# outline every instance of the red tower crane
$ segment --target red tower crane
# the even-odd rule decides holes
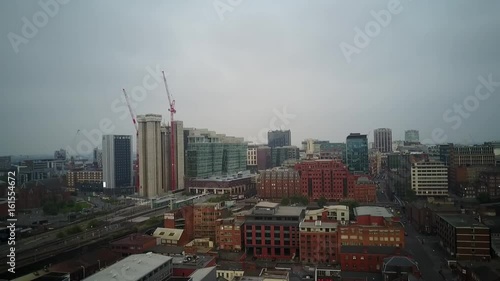
[[[174,124],[174,114],[176,113],[175,104],[175,100],[173,100],[168,88],[168,86],[165,73],[166,72],[162,71],[163,78],[167,95],[168,97],[171,122],[170,135],[171,133],[171,143],[170,147],[171,157],[171,174],[172,172],[171,181],[171,191],[175,191],[176,187],[176,183],[175,154],[175,145]]]
[[[136,146],[137,144],[136,153],[137,168],[136,185],[136,192],[140,192],[140,187],[139,189],[140,184],[139,177],[139,157],[138,153],[139,149],[138,142],[138,125],[136,120],[136,116],[130,104],[130,101],[125,89],[123,89],[123,91],[127,105],[129,109],[130,114],[136,131]]]

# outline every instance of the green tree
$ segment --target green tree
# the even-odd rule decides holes
[[[56,202],[49,202],[51,201],[47,202],[43,205],[43,208],[42,208],[45,215],[51,215],[53,216],[58,214],[59,212],[59,208],[57,204],[54,203]]]
[[[62,231],[60,231],[59,233],[58,231],[57,238],[61,239],[65,237],[66,236],[64,232]]]
[[[102,221],[101,221],[95,219],[91,220],[89,223],[88,221],[87,228],[91,229],[90,228],[100,227],[98,226],[102,225]]]
[[[416,192],[412,189],[408,189],[405,194],[405,198],[408,202],[412,202],[416,200],[417,198]]]
[[[281,204],[282,206],[286,206],[290,205],[290,199],[286,197],[284,197],[283,199],[282,197]]]
[[[317,200],[317,203],[320,208],[323,208],[327,203],[327,199],[323,196]]]
[[[77,234],[82,232],[82,230],[80,226],[78,225],[76,225],[72,227],[67,230],[66,233],[69,235]]]
[[[476,199],[480,202],[478,203],[484,204],[482,203],[487,203],[491,202],[491,199],[489,193],[479,193]]]

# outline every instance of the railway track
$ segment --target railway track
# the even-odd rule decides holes
[[[83,246],[83,244],[95,244],[97,235],[97,242],[111,237],[118,232],[126,230],[128,226],[121,224],[135,218],[153,213],[163,212],[162,208],[151,209],[130,215],[119,219],[108,225],[98,227],[76,234],[68,236],[64,238],[60,238],[30,246],[29,248],[23,247],[19,247],[16,252],[16,268],[20,268],[46,259],[58,254]],[[5,271],[8,269],[7,262],[7,257],[1,257],[0,266],[0,273]]]

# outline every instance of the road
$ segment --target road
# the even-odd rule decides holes
[[[445,257],[443,252],[438,243],[439,239],[434,236],[419,236],[419,235],[411,224],[406,224],[405,229],[408,234],[405,238],[405,248],[414,259],[418,262],[419,268],[422,274],[422,279],[426,281],[454,280],[450,270],[445,265]],[[439,274],[439,269],[442,269],[446,279]],[[421,243],[423,239],[424,244]]]

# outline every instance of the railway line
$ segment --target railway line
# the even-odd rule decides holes
[[[77,234],[72,235],[62,238],[52,239],[49,241],[40,241],[39,243],[26,246],[18,242],[16,250],[16,268],[20,268],[44,260],[53,256],[85,245],[86,244],[93,244],[99,241],[103,241],[111,237],[118,232],[122,231],[131,230],[130,225],[126,222],[138,217],[149,215],[155,216],[162,215],[166,211],[162,208],[151,209],[125,216],[105,225],[90,229]],[[7,261],[7,257],[1,257],[0,273],[5,272],[8,268]]]

